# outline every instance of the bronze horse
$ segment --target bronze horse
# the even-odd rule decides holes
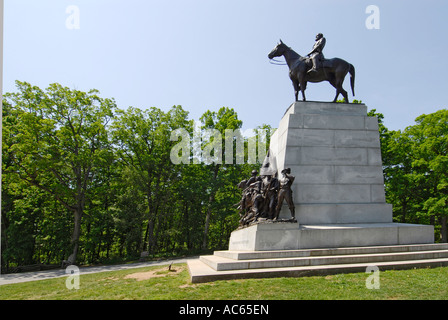
[[[317,71],[309,73],[308,72],[312,65],[309,59],[298,54],[280,40],[280,43],[269,53],[268,58],[271,59],[275,57],[285,56],[284,57],[289,68],[289,76],[293,84],[295,93],[295,101],[298,101],[298,94],[300,89],[302,95],[303,101],[306,101],[305,93],[307,82],[316,82],[329,81],[332,86],[336,88],[336,95],[333,102],[337,102],[337,98],[341,93],[348,104],[349,101],[347,92],[343,89],[342,85],[348,72],[351,76],[350,80],[352,92],[354,97],[354,94],[355,69],[353,65],[340,58],[326,59],[322,60],[322,67],[317,70]]]

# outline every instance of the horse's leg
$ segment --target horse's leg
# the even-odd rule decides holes
[[[300,88],[297,81],[292,81],[294,89],[295,99],[295,101],[298,101],[298,96]]]
[[[336,102],[339,95],[340,94],[342,94],[344,98],[346,103],[349,103],[348,96],[347,92],[343,89],[342,85],[346,74],[346,72],[343,74],[336,74],[335,79],[335,80],[330,83],[336,88],[336,95],[333,101],[334,102]]]
[[[329,81],[332,86],[336,89],[336,93],[335,97],[333,101],[334,103],[336,102],[338,97],[340,93],[339,89],[335,80],[334,77],[329,77],[328,81]]]
[[[306,101],[305,91],[306,89],[306,81],[302,78],[300,81],[300,88],[302,95],[302,100],[305,101]]]
[[[333,101],[334,104],[336,102],[338,97],[340,93],[337,87],[336,90],[336,95]]]
[[[347,91],[344,90],[342,84],[343,86],[344,79],[347,73],[348,72],[344,72],[344,73],[340,75],[338,83],[338,90],[343,96],[345,100],[345,103],[349,103]]]
[[[342,93],[343,97],[344,96],[346,104],[347,103],[349,103],[348,95],[346,91],[342,88],[342,87],[341,85],[341,89],[340,89]]]

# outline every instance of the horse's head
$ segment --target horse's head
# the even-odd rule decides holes
[[[271,59],[275,58],[273,57],[278,57],[283,55],[289,47],[283,43],[281,39],[280,38],[280,43],[278,43],[274,49],[268,54],[268,58]]]

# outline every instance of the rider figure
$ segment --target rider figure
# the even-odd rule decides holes
[[[324,38],[322,33],[318,33],[316,36],[316,40],[312,50],[308,55],[311,60],[313,64],[312,68],[308,71],[308,73],[316,71],[320,67],[321,63],[320,63],[324,58],[322,51],[325,45],[326,41],[326,39]]]

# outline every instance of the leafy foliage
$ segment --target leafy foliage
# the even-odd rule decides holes
[[[447,187],[448,175],[448,110],[443,109],[431,114],[419,116],[416,120],[416,124],[408,127],[402,131],[388,131],[384,126],[380,126],[386,187],[386,193],[388,201],[393,204],[395,220],[402,222],[433,224],[442,242],[447,242],[447,222],[448,210],[446,204],[448,200],[448,191]]]
[[[17,82],[17,93],[7,93],[3,102],[2,189],[2,271],[8,270],[16,266],[40,263],[45,264],[59,264],[70,256],[78,263],[96,263],[116,260],[137,259],[144,250],[151,256],[179,254],[226,247],[230,233],[237,225],[238,215],[233,206],[240,198],[236,184],[249,176],[254,165],[231,165],[210,163],[172,164],[169,153],[176,142],[170,139],[171,132],[182,127],[193,136],[194,122],[188,119],[188,112],[177,105],[166,111],[154,107],[143,110],[131,107],[126,110],[118,109],[113,99],[102,99],[96,90],[83,92],[52,84],[45,90],[24,82]],[[242,123],[233,109],[224,107],[217,111],[206,111],[201,118],[202,124],[201,133],[212,128],[222,131],[241,128]]]

